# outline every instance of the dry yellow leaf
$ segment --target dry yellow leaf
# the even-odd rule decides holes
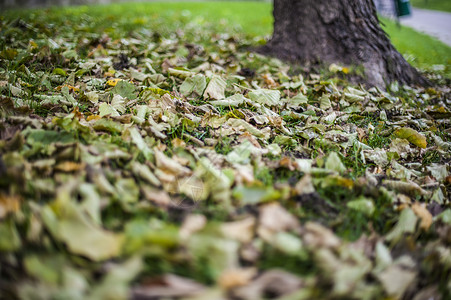
[[[71,172],[78,171],[85,168],[85,164],[81,163],[78,163],[70,161],[64,161],[66,162],[62,162],[55,166],[55,170],[56,170],[64,172]]]
[[[258,271],[254,268],[247,268],[245,269],[232,269],[224,271],[221,275],[218,280],[219,285],[224,289],[229,289],[240,286],[243,286],[249,283]]]
[[[281,159],[279,163],[280,167],[283,167],[289,169],[290,171],[294,171],[296,169],[295,165],[295,161],[293,160],[289,157],[285,157]]]
[[[31,50],[37,49],[39,47],[36,42],[35,42],[32,40],[29,41],[29,46]]]
[[[55,89],[59,91],[64,87],[68,87],[69,91],[72,92],[79,92],[79,88],[71,85],[65,84],[60,86],[59,86],[55,88]]]
[[[107,85],[112,87],[116,86],[119,81],[121,81],[121,79],[117,78],[113,78],[115,79],[108,80],[106,83]]]
[[[186,147],[186,143],[182,140],[178,138],[176,138],[171,141],[173,146],[176,148],[184,148]]]
[[[411,143],[421,148],[426,148],[427,144],[426,137],[413,129],[409,128],[400,128],[393,133],[396,137],[408,140]]]
[[[432,225],[433,219],[433,218],[430,212],[426,209],[425,205],[417,202],[411,206],[411,208],[415,214],[416,215],[421,219],[420,228],[425,229],[423,230],[428,230],[431,225]]]
[[[19,196],[15,196],[0,194],[0,219],[4,217],[9,213],[12,212],[16,212],[19,210],[20,206],[20,198]]]
[[[97,120],[101,119],[101,116],[97,115],[91,115],[86,118],[86,119],[88,122],[92,120]]]

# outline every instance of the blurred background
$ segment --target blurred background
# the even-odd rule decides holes
[[[0,7],[5,8],[26,8],[43,7],[59,5],[65,6],[70,5],[75,5],[98,4],[103,4],[123,2],[127,2],[127,0],[0,0]],[[132,1],[135,2],[152,2],[150,1],[159,2],[180,2],[184,1],[186,2],[201,1],[205,0],[161,0],[159,1],[149,0],[147,1]],[[249,0],[247,1],[265,2],[269,2],[272,0]],[[240,1],[238,0],[218,0],[221,1]]]

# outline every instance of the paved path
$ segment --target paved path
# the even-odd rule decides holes
[[[412,8],[412,15],[408,17],[401,17],[401,24],[411,27],[418,31],[420,31],[437,38],[446,44],[451,46],[451,13],[436,11]]]

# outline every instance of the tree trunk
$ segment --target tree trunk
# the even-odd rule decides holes
[[[364,80],[368,85],[383,87],[392,82],[397,81],[403,84],[426,84],[427,82],[402,56],[392,45],[379,23],[373,0],[274,0],[274,31],[271,40],[262,48],[260,52],[274,56],[286,61],[297,63],[338,63],[348,65],[362,65],[365,69],[365,76]]]

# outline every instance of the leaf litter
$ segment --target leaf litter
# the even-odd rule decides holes
[[[256,40],[224,26],[184,19],[185,30],[168,30],[161,19],[149,20],[152,26],[138,22],[131,28],[123,19],[108,19],[117,29],[105,30],[86,13],[63,22],[62,16],[56,17],[57,27],[38,14],[17,19],[1,18],[0,119],[0,297],[26,299],[376,299],[444,299],[451,294],[449,279],[451,264],[450,154],[451,144],[449,88],[445,86],[433,88],[390,87],[391,92],[351,85],[332,76],[346,67],[330,67],[331,74],[293,75],[284,63],[247,51],[245,46],[254,44]]]

